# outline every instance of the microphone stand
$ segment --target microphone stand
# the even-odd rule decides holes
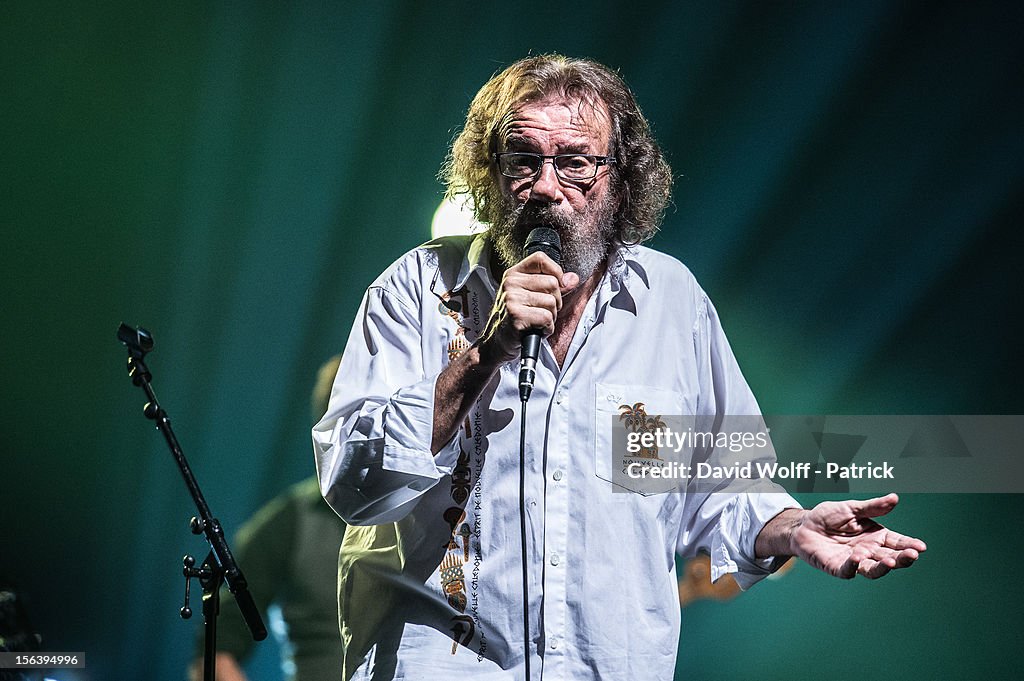
[[[128,350],[127,369],[133,384],[143,389],[147,398],[143,411],[146,418],[154,421],[164,437],[199,513],[190,519],[190,529],[193,534],[205,534],[211,550],[200,567],[195,569],[195,560],[190,554],[183,557],[183,571],[185,578],[185,602],[179,613],[183,619],[190,619],[192,612],[189,603],[191,578],[197,578],[203,590],[204,642],[204,681],[215,681],[216,619],[219,614],[219,594],[221,585],[226,582],[254,639],[259,642],[267,637],[266,627],[249,591],[247,583],[230,550],[219,521],[213,517],[197,482],[173,432],[168,415],[159,404],[151,385],[151,374],[144,361],[145,355],[154,348],[151,333],[140,327],[134,328],[122,323],[117,332],[118,339]]]

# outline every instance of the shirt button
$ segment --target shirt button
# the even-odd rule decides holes
[[[559,390],[556,396],[555,400],[558,405],[561,405],[565,400],[565,394],[564,390]]]
[[[560,560],[559,555],[556,553],[552,553],[550,557],[550,562],[552,566],[556,566],[559,564]]]
[[[549,647],[553,650],[557,649],[558,645],[558,640],[554,637],[552,637],[549,644]]]
[[[555,481],[559,481],[563,478],[563,474],[561,470],[556,470],[552,475],[552,476]]]

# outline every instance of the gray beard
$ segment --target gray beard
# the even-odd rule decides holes
[[[615,232],[613,222],[614,210],[611,196],[606,196],[602,201],[589,207],[583,214],[566,215],[550,207],[533,204],[505,205],[501,211],[502,216],[490,229],[495,252],[506,267],[511,267],[522,259],[525,245],[530,231],[537,226],[546,225],[555,229],[559,234],[561,241],[561,266],[564,272],[575,272],[579,277],[581,282],[586,281],[606,258],[610,250]]]

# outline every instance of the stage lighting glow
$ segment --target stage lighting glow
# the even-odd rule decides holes
[[[432,239],[444,236],[468,234],[482,230],[482,226],[473,218],[472,201],[467,195],[456,199],[444,198],[434,213],[431,225]]]

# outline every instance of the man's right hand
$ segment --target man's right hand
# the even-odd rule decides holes
[[[486,328],[480,339],[481,355],[496,364],[515,359],[520,353],[522,334],[531,329],[539,330],[544,338],[554,333],[555,324],[562,306],[562,295],[579,285],[579,277],[574,272],[564,273],[559,265],[545,254],[537,251],[504,272]]]
[[[523,331],[538,327],[546,338],[553,333],[562,301],[562,295],[578,286],[580,278],[574,273],[563,273],[560,267],[546,255],[538,251],[505,271],[484,332],[471,347],[456,358],[440,374],[435,384],[432,449],[435,454],[452,438],[474,402],[500,365],[519,356]]]

